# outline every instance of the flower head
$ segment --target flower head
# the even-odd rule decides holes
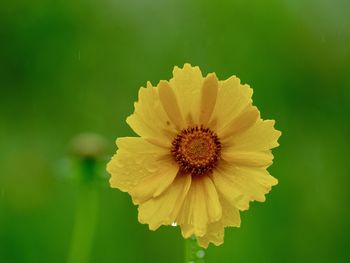
[[[272,164],[273,156],[270,149],[278,146],[278,138],[282,133],[274,129],[274,120],[261,120],[259,110],[252,105],[252,89],[247,85],[242,85],[237,77],[233,76],[223,81],[218,80],[215,74],[209,74],[204,78],[199,68],[186,64],[181,68],[175,67],[171,81],[161,81],[155,88],[149,81],[146,88],[140,88],[139,99],[135,104],[135,112],[127,118],[127,123],[141,137],[125,137],[117,139],[118,150],[106,168],[111,175],[110,185],[130,194],[134,203],[138,205],[138,218],[141,223],[148,224],[152,231],[163,225],[170,225],[174,222],[181,227],[182,235],[187,238],[194,234],[202,247],[207,247],[210,242],[219,245],[223,243],[224,228],[228,226],[240,227],[240,211],[248,210],[250,201],[265,201],[265,196],[278,181],[265,170]]]

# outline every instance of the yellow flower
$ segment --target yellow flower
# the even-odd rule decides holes
[[[224,228],[228,226],[240,227],[240,211],[247,210],[251,201],[265,202],[265,196],[278,181],[265,170],[272,164],[273,156],[270,149],[279,146],[277,140],[282,133],[274,129],[274,120],[261,120],[259,110],[252,104],[252,89],[247,85],[242,85],[237,77],[233,76],[220,82],[214,73],[203,77],[200,68],[185,64],[183,68],[174,67],[173,78],[169,81],[162,80],[155,88],[149,81],[146,88],[139,89],[139,100],[135,104],[135,112],[127,118],[127,123],[141,137],[125,137],[116,139],[118,150],[106,168],[111,175],[110,182],[111,187],[117,188],[130,194],[134,203],[138,205],[138,218],[140,223],[148,224],[151,230],[155,230],[161,226],[175,223],[180,226],[184,239],[194,234],[202,247],[207,247],[210,242],[219,245],[223,243]]]

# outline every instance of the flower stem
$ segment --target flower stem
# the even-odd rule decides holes
[[[77,204],[73,233],[71,243],[70,251],[68,259],[68,263],[85,263],[89,262],[91,246],[92,246],[97,216],[98,206],[98,193],[93,183],[93,179],[95,175],[96,164],[96,160],[92,158],[83,158],[81,163],[82,175]]]
[[[199,246],[195,237],[196,236],[191,236],[190,238],[186,239],[185,240],[185,263],[204,263],[205,251],[205,250],[200,247]]]

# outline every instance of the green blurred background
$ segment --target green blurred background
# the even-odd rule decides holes
[[[275,162],[269,171],[281,181],[268,196],[266,203],[253,203],[250,210],[242,213],[242,227],[238,229],[226,229],[225,242],[221,247],[210,246],[206,253],[206,262],[350,262],[349,160],[350,108],[350,1],[331,0],[215,1],[164,1],[98,0],[78,1],[54,1],[34,0],[2,2],[0,12],[0,219],[0,262],[67,262],[75,246],[71,236],[80,231],[89,237],[89,225],[96,223],[90,251],[86,255],[90,262],[183,262],[183,242],[178,228],[164,227],[153,233],[137,222],[137,210],[127,194],[109,188],[105,164],[115,151],[114,140],[119,136],[133,136],[132,132],[125,122],[125,117],[132,113],[138,90],[149,79],[154,85],[161,79],[169,79],[174,65],[182,66],[186,62],[200,66],[204,74],[215,71],[222,80],[234,74],[254,88],[254,103],[260,108],[263,118],[277,119],[276,127],[283,132],[279,148],[275,149]],[[82,182],[78,159],[69,153],[70,139],[83,132],[94,132],[106,137],[108,148],[106,154],[99,159],[96,175],[88,187]],[[86,214],[75,223],[80,207],[88,205]]]

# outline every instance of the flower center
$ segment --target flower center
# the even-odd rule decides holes
[[[194,175],[200,175],[208,173],[216,166],[218,161],[220,157],[221,145],[220,141],[216,134],[209,129],[202,126],[197,126],[193,127],[190,127],[181,131],[174,139],[172,143],[172,147],[171,152],[174,157],[175,161],[179,164],[181,169],[186,172],[189,172]]]

